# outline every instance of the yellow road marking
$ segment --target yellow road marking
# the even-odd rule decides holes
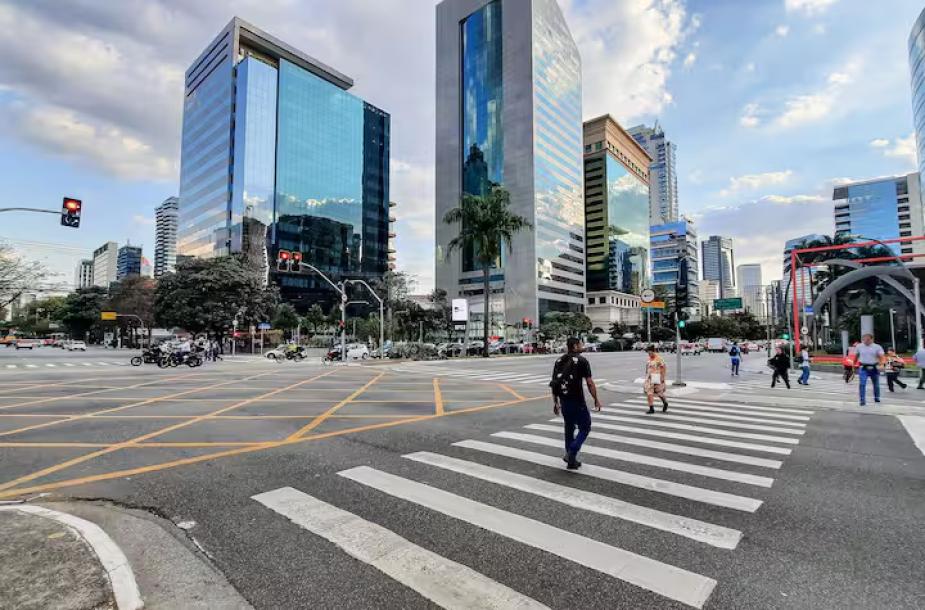
[[[507,385],[503,384],[497,384],[498,386],[511,394],[516,398],[521,399],[525,398],[524,397]]]
[[[435,412],[436,415],[443,415],[445,411],[444,410],[444,404],[440,387],[439,383],[439,379],[440,378],[436,377],[432,379],[433,385],[434,396]]]
[[[292,440],[300,438],[306,433],[314,429],[344,406],[360,395],[385,375],[385,373],[381,372],[346,398],[338,403],[289,436],[286,440]]]
[[[0,492],[0,499],[84,484],[164,470],[186,465],[268,449],[304,442],[320,440],[333,437],[385,428],[434,419],[438,417],[454,416],[466,413],[527,403],[539,399],[548,398],[546,395],[492,404],[446,412],[443,416],[425,415],[413,417],[313,435],[306,437],[261,443],[249,446],[141,467],[83,477],[25,488],[7,490]]]
[[[18,478],[0,485],[0,490],[4,490],[24,482],[36,479],[104,455],[111,453],[120,449],[193,424],[238,407],[249,404],[252,400],[244,400],[227,407],[145,434],[110,446],[106,448],[77,457]],[[285,391],[293,387],[305,384],[333,373],[339,369],[335,369],[311,378],[267,393],[266,396]]]

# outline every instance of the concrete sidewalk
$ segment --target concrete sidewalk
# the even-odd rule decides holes
[[[226,580],[182,528],[149,512],[100,502],[48,501],[46,497],[42,503],[0,504],[0,536],[5,541],[0,547],[0,608],[82,610],[108,608],[126,610],[142,608],[181,608],[194,610],[210,608],[247,609],[252,608]]]

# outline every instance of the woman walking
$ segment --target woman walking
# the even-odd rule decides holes
[[[902,358],[898,356],[893,348],[888,348],[884,367],[889,391],[894,393],[894,384],[906,389],[907,385],[899,379],[900,374],[905,364]]]
[[[784,352],[782,348],[778,347],[775,354],[768,362],[769,366],[773,369],[773,373],[771,387],[774,388],[779,377],[783,381],[788,389],[791,388],[789,380],[788,373],[790,366],[790,357]]]
[[[808,349],[804,348],[801,352],[801,375],[798,381],[799,384],[804,385],[809,385],[811,358]]]
[[[666,384],[667,367],[664,361],[657,352],[654,345],[650,345],[646,348],[648,359],[646,366],[646,376],[644,384],[644,390],[646,394],[648,403],[648,409],[647,414],[654,414],[654,400],[655,396],[659,397],[663,405],[662,410],[664,412],[668,410],[668,403],[665,396]]]
[[[844,357],[842,362],[843,366],[843,376],[845,383],[850,383],[854,376],[858,365],[857,362],[856,348],[853,346],[848,349],[847,353]]]

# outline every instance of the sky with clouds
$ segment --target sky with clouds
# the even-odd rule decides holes
[[[0,115],[0,204],[56,208],[65,193],[85,200],[82,227],[76,231],[58,226],[47,217],[5,214],[0,219],[0,238],[60,273],[60,282],[71,282],[74,263],[108,239],[142,245],[150,258],[153,250],[153,207],[177,191],[183,72],[191,61],[235,13],[354,78],[353,92],[392,114],[392,199],[399,202],[399,267],[416,275],[422,292],[433,286],[434,0],[119,0],[0,0]],[[911,26],[922,7],[921,0],[748,0],[559,0],[583,57],[585,117],[610,113],[626,127],[658,119],[678,148],[680,208],[695,220],[701,237],[719,233],[735,238],[738,263],[762,263],[766,281],[779,277],[782,242],[797,235],[832,232],[831,188],[840,181],[913,172],[915,154],[906,43]]]

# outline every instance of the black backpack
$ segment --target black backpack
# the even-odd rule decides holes
[[[581,378],[576,375],[579,356],[575,356],[568,354],[558,359],[555,363],[552,378],[549,385],[554,395],[558,397],[575,397],[582,395]]]

